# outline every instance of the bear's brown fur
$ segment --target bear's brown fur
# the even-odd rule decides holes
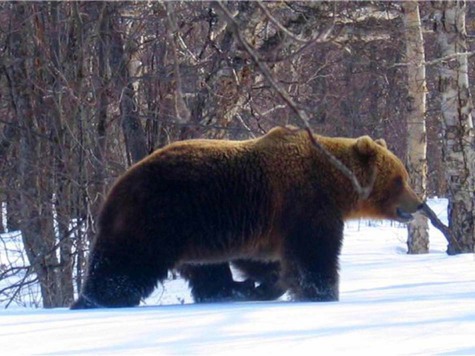
[[[290,291],[296,300],[324,301],[338,300],[338,261],[343,235],[343,221],[360,217],[406,221],[422,204],[408,185],[408,174],[399,159],[385,147],[385,143],[365,136],[356,139],[315,136],[318,142],[349,168],[364,186],[371,180],[371,172],[376,168],[376,176],[372,192],[367,199],[361,200],[347,178],[313,147],[305,131],[276,128],[260,138],[243,141],[197,140],[178,142],[156,151],[129,169],[114,185],[107,198],[99,218],[98,231],[90,256],[88,273],[82,292],[71,308],[134,306],[152,292],[158,282],[163,281],[170,269],[179,269],[193,284],[193,275],[203,267],[236,261],[246,268],[246,261],[273,265],[272,274],[278,273],[273,290]]]

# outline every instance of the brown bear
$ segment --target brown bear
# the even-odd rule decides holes
[[[276,128],[262,137],[243,141],[211,140],[193,140],[177,142],[156,151],[129,169],[113,186],[102,208],[98,223],[98,232],[89,257],[88,272],[82,291],[72,308],[117,307],[135,306],[166,278],[169,270],[177,269],[189,281],[191,288],[197,290],[195,297],[210,295],[218,298],[223,290],[231,297],[241,294],[250,298],[265,299],[277,297],[287,290],[298,301],[338,301],[338,261],[343,238],[344,220],[356,218],[392,219],[405,222],[421,207],[422,202],[408,185],[408,173],[399,159],[387,149],[383,141],[364,136],[357,139],[315,136],[316,140],[351,170],[362,185],[369,184],[373,170],[376,174],[371,194],[364,200],[356,193],[347,177],[324,156],[314,148],[306,131]],[[228,265],[229,261],[261,285],[255,288],[253,283],[232,281]],[[216,276],[214,289],[210,291],[209,276]]]

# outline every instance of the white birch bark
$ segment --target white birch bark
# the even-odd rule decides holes
[[[456,243],[449,245],[449,253],[474,252],[475,238],[475,203],[474,199],[475,181],[475,146],[473,122],[471,112],[473,107],[469,87],[467,55],[462,55],[467,51],[465,23],[466,1],[433,2],[433,13],[435,20],[435,28],[442,58],[449,56],[447,60],[441,62],[440,70],[439,87],[441,94],[441,103],[443,134],[443,153],[448,191],[449,207],[448,211],[449,227],[455,237]]]
[[[426,79],[424,46],[419,9],[417,1],[402,2],[405,38],[406,42],[407,82],[408,95],[407,98],[407,163],[412,185],[415,191],[425,201],[426,193],[427,162],[426,157],[427,140],[425,119],[426,105]],[[413,254],[428,253],[429,247],[428,222],[425,216],[418,214],[413,221],[408,224],[408,253]]]

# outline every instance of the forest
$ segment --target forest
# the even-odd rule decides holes
[[[16,281],[0,285],[0,301],[12,302],[25,287],[38,286],[40,293],[39,305],[48,308],[69,305],[82,284],[89,247],[95,233],[95,217],[111,184],[133,164],[151,152],[174,141],[194,138],[243,139],[260,136],[276,125],[309,126],[315,133],[332,136],[385,138],[389,146],[406,164],[415,190],[422,198],[441,197],[448,198],[448,254],[475,253],[475,144],[473,122],[473,102],[471,94],[475,80],[475,2],[452,0],[436,2],[398,1],[313,2],[281,1],[174,2],[160,1],[102,2],[0,2],[0,233],[21,232],[21,245],[14,261],[8,257],[11,248],[0,234],[0,281]],[[421,215],[408,225],[408,254],[429,253],[428,220]]]

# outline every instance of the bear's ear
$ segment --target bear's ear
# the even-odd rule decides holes
[[[376,139],[374,142],[381,146],[385,148],[387,148],[387,144],[385,140],[381,138],[382,139]]]
[[[370,156],[374,154],[375,152],[374,141],[368,136],[362,136],[357,139],[355,144],[355,148],[358,153],[363,156]]]

